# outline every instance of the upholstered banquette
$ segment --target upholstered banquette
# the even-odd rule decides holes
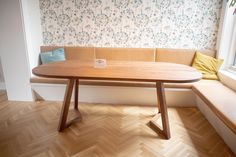
[[[165,86],[167,88],[184,89],[192,89],[196,95],[197,105],[202,112],[229,146],[235,154],[236,152],[236,92],[224,85],[220,81],[212,80],[202,80],[196,83],[184,83],[180,84],[174,83],[166,83]],[[159,62],[169,62],[188,65],[191,66],[193,61],[196,50],[181,49],[147,48],[105,48],[83,47],[64,47],[65,51],[65,56],[67,60],[91,60],[97,58],[101,59],[114,60],[138,61]],[[144,83],[125,81],[126,82],[115,81],[87,80],[80,80],[81,85],[109,86],[141,87],[155,87],[155,83],[150,83],[142,82]],[[61,84],[65,84],[68,80],[61,79],[43,78],[34,76],[30,79],[31,83]],[[41,46],[41,53],[59,48],[58,46]],[[215,57],[215,51],[205,50],[200,50],[200,52],[210,56]]]
[[[84,60],[101,59],[114,60],[137,61],[160,62],[169,62],[188,65],[190,66],[193,60],[196,50],[180,49],[166,49],[144,48],[104,48],[82,47],[64,47],[65,51],[65,56],[67,60]],[[141,87],[155,87],[155,83],[148,83],[124,81],[120,82],[121,81],[117,81],[85,80],[80,80],[80,85],[86,85],[109,86],[123,86],[128,87],[126,86]],[[31,83],[40,83],[61,84],[65,84],[68,80],[61,79],[43,78],[35,76],[31,78]],[[167,88],[186,88],[191,89],[193,83],[184,83],[180,84],[172,83],[166,83],[165,86]],[[42,53],[53,50],[60,47],[56,46],[41,46],[41,51]],[[200,51],[210,56],[215,56],[215,51],[205,50]]]

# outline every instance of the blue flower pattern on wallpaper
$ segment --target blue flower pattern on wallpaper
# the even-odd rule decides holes
[[[39,0],[41,13],[41,21],[43,32],[44,45],[73,45],[84,46],[107,47],[157,47],[180,48],[211,49],[215,49],[218,30],[219,20],[222,4],[222,0]]]

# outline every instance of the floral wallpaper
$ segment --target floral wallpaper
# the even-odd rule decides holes
[[[222,5],[222,0],[39,0],[41,13],[41,22],[43,30],[44,45],[71,45],[84,46],[107,47],[157,47],[180,48],[213,49],[215,49],[220,13]]]

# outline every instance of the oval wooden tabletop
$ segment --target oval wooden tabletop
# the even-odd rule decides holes
[[[159,62],[144,62],[112,61],[107,61],[107,66],[104,68],[94,68],[94,61],[86,61],[70,60],[66,60],[68,61],[57,62],[41,65],[33,69],[33,74],[43,77],[60,78],[64,78],[68,79],[72,78],[85,79],[114,80],[132,81],[155,82],[157,81],[175,83],[184,83],[197,81],[202,78],[202,74],[195,69],[189,66],[171,63]]]

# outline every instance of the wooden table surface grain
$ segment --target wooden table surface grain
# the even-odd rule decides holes
[[[44,77],[59,78],[68,78],[91,79],[114,80],[134,81],[153,82],[159,81],[163,82],[176,83],[181,83],[194,82],[200,80],[202,76],[197,70],[189,66],[171,63],[159,62],[143,62],[111,61],[107,61],[107,66],[104,68],[94,68],[94,61],[85,61],[69,60],[67,61],[57,62],[41,65],[33,69],[33,74]]]

